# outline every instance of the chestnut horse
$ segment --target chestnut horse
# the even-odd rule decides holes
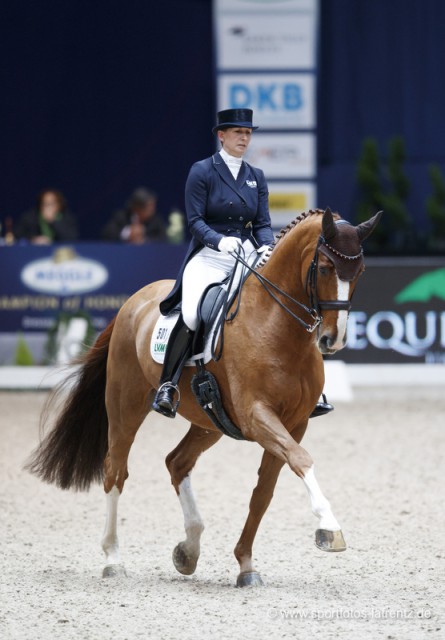
[[[263,584],[252,563],[252,546],[260,522],[269,505],[280,470],[286,463],[305,484],[314,514],[319,518],[316,545],[326,551],[342,551],[346,548],[341,529],[315,478],[312,458],[300,444],[307,427],[309,417],[323,389],[324,381],[323,354],[331,354],[344,347],[350,300],[358,279],[364,268],[362,243],[378,222],[380,213],[356,227],[327,210],[310,211],[299,216],[279,234],[273,246],[244,284],[241,303],[236,318],[225,325],[224,348],[221,359],[207,366],[218,382],[225,411],[247,440],[256,442],[264,449],[257,485],[252,494],[247,520],[234,552],[240,566],[237,586]],[[46,481],[55,483],[62,488],[88,489],[92,481],[103,481],[107,500],[107,516],[102,545],[106,558],[104,577],[126,572],[120,559],[117,533],[117,507],[128,473],[127,464],[129,452],[137,432],[148,413],[160,378],[161,368],[148,354],[151,334],[159,315],[159,304],[172,288],[172,281],[159,281],[146,286],[131,297],[82,360],[76,380],[53,426],[29,461],[28,469]],[[189,431],[165,461],[184,513],[186,539],[175,547],[173,558],[176,569],[186,575],[194,572],[200,552],[200,537],[204,527],[191,489],[191,472],[200,454],[215,444],[222,435],[198,404],[190,385],[194,369],[186,366],[180,382],[181,402],[179,411],[191,424]]]

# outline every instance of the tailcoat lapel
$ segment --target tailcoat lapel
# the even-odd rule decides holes
[[[244,182],[246,172],[247,168],[244,162],[242,164],[236,181],[225,163],[218,152],[212,156],[214,169],[215,168],[223,180],[240,198],[244,203],[246,200],[240,189]]]

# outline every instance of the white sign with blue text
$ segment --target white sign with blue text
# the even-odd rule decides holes
[[[294,73],[278,73],[274,74],[220,74],[218,78],[218,110],[233,108],[251,108],[254,112],[254,124],[267,129],[309,129],[315,127],[315,78],[314,74]]]

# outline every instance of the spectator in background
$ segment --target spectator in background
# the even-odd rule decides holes
[[[77,223],[75,219],[68,209],[65,197],[60,191],[53,189],[45,189],[38,195],[35,208],[28,211],[22,214],[15,228],[14,233],[16,239],[24,239],[36,244],[50,244],[54,242],[75,241],[78,237]]]
[[[156,212],[157,201],[157,197],[155,193],[143,187],[140,187],[134,191],[128,201],[125,209],[117,211],[105,226],[102,232],[102,239],[110,241],[119,241],[136,244],[141,244],[146,242],[161,241],[166,240],[166,231],[164,222],[161,216]]]

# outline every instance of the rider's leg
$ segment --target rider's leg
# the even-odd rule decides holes
[[[197,307],[202,294],[209,284],[222,281],[227,275],[234,262],[233,258],[219,254],[209,249],[203,249],[190,260],[184,271],[182,285],[182,312],[170,336],[165,354],[164,365],[160,380],[160,385],[152,405],[154,410],[168,417],[175,418],[178,403],[175,399],[175,393],[178,389],[177,385],[185,362],[190,357],[194,334],[198,324]]]
[[[185,268],[182,283],[182,312],[184,320],[188,327],[193,330],[197,329],[198,319],[197,311],[199,302],[205,289],[211,284],[223,281],[231,271],[235,263],[235,259],[231,256],[217,252],[208,248],[204,248],[189,261]]]
[[[177,384],[186,360],[189,356],[194,334],[184,322],[182,315],[180,315],[171,333],[166,350],[163,369],[160,380],[160,386],[153,401],[152,408],[159,413],[171,418],[175,418],[177,404],[174,399],[175,392],[178,390]]]

